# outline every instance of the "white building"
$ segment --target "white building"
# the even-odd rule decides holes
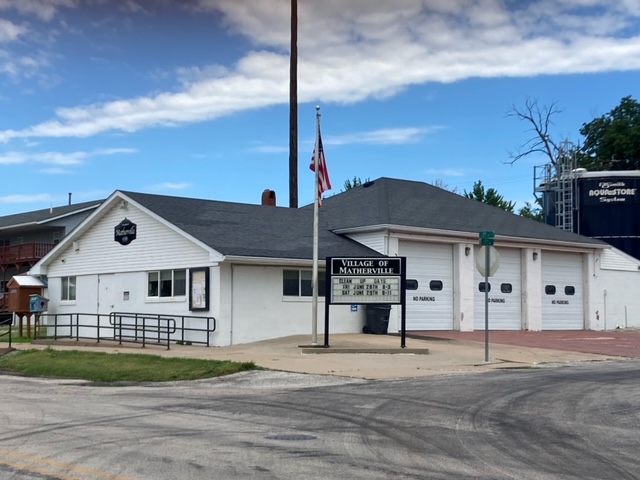
[[[64,314],[125,312],[180,317],[215,317],[216,331],[208,334],[210,344],[220,346],[311,332],[312,207],[293,209],[264,205],[252,205],[117,191],[30,270],[32,274],[48,277],[49,314],[61,322]],[[324,200],[320,213],[320,260],[328,256],[353,257],[389,255],[407,257],[407,278],[418,280],[418,290],[407,291],[407,330],[484,330],[484,279],[476,270],[479,231],[493,231],[501,266],[489,282],[490,328],[500,330],[606,329],[621,326],[640,326],[640,262],[599,241],[554,228],[420,182],[382,178]],[[364,306],[331,305],[331,333],[361,332],[365,319]],[[400,309],[392,308],[389,332],[400,330]],[[321,334],[324,317],[324,298],[320,298],[318,311]],[[80,336],[95,336],[95,328],[85,328]],[[191,332],[188,339],[204,334]]]

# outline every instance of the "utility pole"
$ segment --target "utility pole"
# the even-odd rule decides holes
[[[297,0],[291,0],[291,22],[290,31],[291,35],[290,46],[290,123],[289,154],[289,208],[298,208],[298,111],[297,88]]]

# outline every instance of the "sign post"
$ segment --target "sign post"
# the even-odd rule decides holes
[[[495,235],[493,231],[483,231],[479,233],[480,244],[484,247],[485,254],[484,265],[484,272],[479,268],[481,274],[484,274],[485,315],[485,362],[489,362],[489,323],[488,310],[489,300],[488,295],[490,287],[488,281],[489,276],[493,275],[498,266],[497,262],[495,262],[495,267],[493,272],[491,272],[491,250],[496,250],[493,248]]]
[[[324,348],[329,347],[329,304],[401,304],[401,348],[406,348],[406,257],[374,257],[342,258],[326,257],[326,266],[325,335]]]

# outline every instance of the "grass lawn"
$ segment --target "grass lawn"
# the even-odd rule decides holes
[[[252,362],[243,363],[227,361],[169,358],[144,354],[111,354],[99,352],[59,351],[48,349],[44,350],[28,350],[0,357],[0,369],[32,376],[39,376],[84,379],[96,382],[157,382],[183,380],[192,380],[222,376],[244,371],[261,369]]]
[[[12,343],[31,343],[33,339],[27,338],[29,337],[24,336],[26,333],[26,329],[23,329],[23,336],[21,338],[19,335],[19,331],[18,327],[12,327],[12,335],[11,339]],[[0,343],[9,343],[8,327],[0,327]]]

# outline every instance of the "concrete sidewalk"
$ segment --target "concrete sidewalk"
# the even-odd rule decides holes
[[[331,336],[331,348],[309,348],[310,336],[295,336],[227,347],[172,346],[170,350],[160,346],[119,345],[102,342],[98,345],[94,343],[66,341],[47,344],[15,344],[16,349],[48,348],[123,353],[153,354],[164,357],[227,360],[242,362],[251,361],[264,368],[281,371],[375,379],[388,379],[485,371],[503,368],[525,368],[547,363],[563,363],[604,360],[619,357],[576,352],[507,345],[489,344],[489,362],[485,362],[485,347],[483,342],[431,338],[427,339],[407,338],[405,350],[400,348],[400,337],[392,335],[336,334]],[[318,337],[319,344],[323,344],[323,336]]]

